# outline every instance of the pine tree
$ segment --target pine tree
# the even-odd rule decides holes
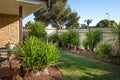
[[[73,25],[75,27],[79,27],[79,23],[78,22],[79,18],[76,12],[72,12],[70,7],[68,6],[66,6],[68,0],[52,0],[52,6],[51,4],[52,9],[49,11],[45,6],[38,11],[34,13],[35,19],[37,21],[41,21],[47,24],[47,25],[50,24],[57,29],[59,29],[63,27],[65,24],[66,26],[67,27],[71,27],[72,29]]]

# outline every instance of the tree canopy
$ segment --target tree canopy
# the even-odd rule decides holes
[[[100,21],[99,21],[96,26],[96,27],[101,28],[110,27],[114,27],[118,24],[113,20],[104,19]]]
[[[66,6],[68,0],[52,0],[52,7],[51,11],[48,11],[47,7],[45,6],[41,8],[41,9],[34,13],[35,19],[37,21],[41,21],[48,25],[49,24],[50,24],[54,27],[58,28],[62,28],[62,26],[66,25],[66,27],[72,27],[70,28],[75,27],[79,27],[79,22],[78,24],[79,17],[77,13],[78,12],[72,12],[70,7],[68,6]]]
[[[29,20],[26,25],[23,27],[27,28],[31,28],[30,27],[32,24],[31,20],[30,22]]]
[[[86,22],[86,23],[89,28],[90,23],[92,23],[92,19],[88,19],[83,21]]]

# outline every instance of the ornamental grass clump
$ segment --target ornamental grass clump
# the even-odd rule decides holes
[[[33,36],[29,36],[31,37],[26,38],[24,43],[20,48],[19,46],[19,51],[18,55],[22,61],[21,62],[21,66],[29,68],[27,69],[30,70],[41,70],[53,65],[55,65],[55,64],[58,60],[60,56],[59,53],[58,49],[55,44],[49,43],[50,42],[45,42],[41,40],[40,39]]]
[[[102,44],[101,44],[96,48],[95,52],[97,56],[103,58],[107,58],[105,59],[112,57],[111,50],[112,50],[112,46],[110,44],[104,43]]]
[[[63,46],[69,47],[67,48],[74,47],[76,49],[79,44],[79,37],[77,32],[73,30],[69,30],[71,31],[66,32],[61,35],[60,36],[60,40]]]
[[[86,39],[84,43],[86,44],[84,44],[85,48],[86,46],[90,48],[89,49],[93,52],[94,52],[94,49],[97,45],[102,39],[102,35],[101,31],[97,30],[90,30],[92,31],[88,32],[85,34],[86,38],[84,39]]]
[[[30,30],[31,30],[29,34],[30,36],[34,36],[40,39],[41,39],[45,40],[46,38],[47,32],[45,30],[46,25],[42,22],[38,21],[40,22],[35,22],[30,24]]]

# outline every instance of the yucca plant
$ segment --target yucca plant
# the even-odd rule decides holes
[[[60,40],[62,44],[62,46],[68,47],[69,42],[70,44],[69,40],[69,36],[68,32],[66,32],[60,35]]]
[[[28,38],[27,38],[22,46],[23,47],[19,47],[18,57],[20,57],[22,61],[21,60],[21,65],[25,67],[28,67],[28,69],[37,70],[42,69],[55,64],[59,58],[60,57],[59,54],[58,48],[56,47],[57,46],[51,43],[42,41],[38,38],[31,36]]]
[[[54,43],[58,41],[59,41],[59,37],[58,34],[54,33],[56,34],[54,34],[49,37],[48,36],[49,41]]]
[[[101,31],[97,30],[91,30],[91,31],[86,33],[85,35],[86,37],[87,42],[88,40],[89,50],[90,48],[93,53],[94,51],[94,49],[98,43],[102,40],[102,35]]]
[[[41,52],[39,52],[40,46],[43,46],[43,44],[41,44],[40,40],[38,38],[34,37],[28,37],[30,38],[26,38],[23,45],[21,45],[23,46],[18,48],[20,48],[18,53],[18,57],[20,57],[22,61],[21,64],[21,65],[26,67],[26,66],[31,69],[35,69],[43,67],[42,66],[42,64],[41,63],[37,65],[35,65],[37,60],[38,63],[42,61],[37,59],[41,59],[39,58],[38,58]]]
[[[109,58],[113,55],[111,54],[112,46],[111,45],[107,43],[102,43],[104,44],[101,44],[96,48],[95,53],[97,53],[98,56],[104,58],[102,57],[106,58]]]
[[[45,50],[43,50],[44,54],[43,58],[45,59],[43,59],[44,61],[45,66],[49,66],[53,65],[57,62],[59,57],[60,57],[58,49],[55,44],[50,43],[46,42],[48,43],[44,43],[47,45],[43,48],[45,48]],[[44,66],[43,65],[43,67],[44,67]]]
[[[31,31],[30,31],[29,35],[31,36],[35,36],[39,38],[44,40],[45,38],[46,40],[46,34],[47,34],[45,30],[46,25],[42,22],[38,21],[38,22],[31,23],[30,28]]]
[[[85,50],[88,50],[88,41],[89,40],[85,39],[82,41],[82,44]]]
[[[79,45],[79,37],[77,32],[73,30],[69,30],[71,31],[66,32],[61,35],[60,36],[60,41],[62,42],[63,46],[66,46],[67,44],[67,47],[73,47],[71,46],[75,47]]]
[[[71,45],[74,47],[78,45],[80,41],[79,42],[79,37],[77,32],[73,30],[71,30],[68,32],[69,36],[68,34],[69,38],[70,39],[68,39]]]
[[[113,28],[113,34],[114,38],[111,40],[114,48],[116,51],[119,58],[120,58],[120,22],[118,25]]]

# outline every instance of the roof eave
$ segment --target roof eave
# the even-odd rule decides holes
[[[42,5],[45,5],[46,3],[46,1],[40,0],[15,0],[17,1],[27,3],[36,4],[40,5],[38,4]]]

